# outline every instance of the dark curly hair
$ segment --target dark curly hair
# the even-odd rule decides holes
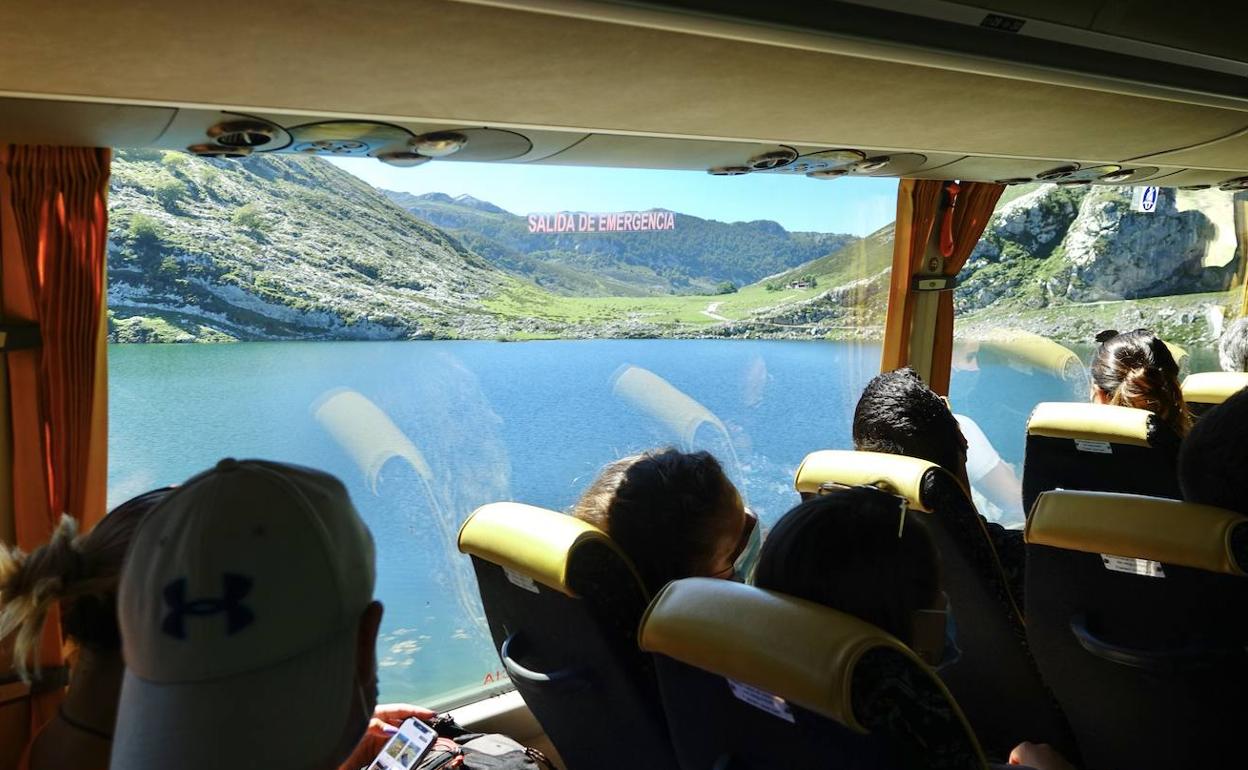
[[[907,367],[878,375],[868,383],[855,409],[852,430],[854,446],[859,450],[911,456],[932,462],[960,478],[965,472],[967,443],[956,420],[944,400],[927,386],[914,369]]]

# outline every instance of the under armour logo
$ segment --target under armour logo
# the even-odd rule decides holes
[[[161,628],[163,632],[177,639],[186,639],[185,619],[188,615],[209,616],[221,613],[226,614],[226,634],[231,635],[248,626],[255,620],[254,613],[240,602],[250,592],[253,582],[249,577],[225,572],[222,577],[224,593],[221,598],[201,598],[188,601],[186,597],[187,589],[187,578],[181,578],[168,583],[163,590],[164,599],[170,610],[164,619]]]

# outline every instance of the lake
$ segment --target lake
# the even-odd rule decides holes
[[[424,702],[497,678],[498,661],[480,613],[471,566],[453,547],[458,524],[477,506],[502,499],[566,510],[603,465],[623,455],[658,446],[695,447],[715,452],[765,525],[796,503],[792,475],[807,452],[823,448],[850,448],[852,410],[863,385],[879,371],[879,345],[825,342],[670,340],[596,340],[523,342],[296,342],[213,345],[110,345],[109,505],[154,487],[181,481],[227,456],[275,459],[321,468],[343,479],[377,541],[378,596],[386,606],[379,649],[382,699]],[[1083,385],[981,358],[976,369],[954,372],[952,402],[979,423],[1004,458],[1021,469],[1025,417],[1037,401],[1075,399]]]

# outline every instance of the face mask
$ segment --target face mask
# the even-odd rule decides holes
[[[752,578],[761,553],[762,539],[761,526],[751,513],[747,526],[751,528],[745,545],[735,560],[731,579],[737,582],[747,583]]]

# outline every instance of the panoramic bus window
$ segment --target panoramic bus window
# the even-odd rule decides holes
[[[1236,232],[1236,193],[1150,187],[1027,185],[1008,186],[960,277],[955,294],[955,337],[950,398],[973,448],[968,464],[980,510],[991,519],[1019,527],[1023,521],[1018,484],[1021,478],[1026,423],[1033,406],[1042,401],[1087,401],[1091,398],[1090,360],[1102,332],[1149,329],[1166,342],[1180,367],[1180,375],[1219,369],[1218,339],[1241,311],[1244,263]]]
[[[792,476],[806,452],[850,446],[851,413],[862,387],[877,371],[889,281],[896,180],[852,177],[833,182],[775,174],[715,177],[700,173],[447,163],[398,170],[373,161],[259,154],[243,161],[204,160],[169,151],[119,150],[113,161],[109,242],[110,503],[187,477],[226,456],[270,458],[322,468],[343,479],[377,540],[378,596],[386,606],[379,651],[382,699],[441,705],[507,682],[490,640],[470,563],[454,546],[458,526],[479,505],[509,499],[566,512],[605,463],[649,448],[705,449],[715,454],[765,527],[796,502]]]

